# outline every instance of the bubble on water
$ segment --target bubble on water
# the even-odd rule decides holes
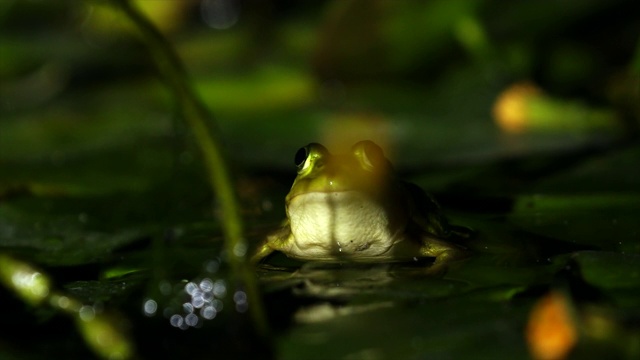
[[[212,304],[207,306],[202,308],[200,312],[201,316],[206,319],[209,320],[213,319],[217,314],[217,311]]]
[[[223,303],[221,300],[215,299],[212,301],[212,305],[217,312],[219,312],[223,310]]]
[[[174,314],[170,319],[170,324],[175,327],[181,327],[183,324],[184,320],[182,316],[177,314]]]
[[[211,279],[207,278],[204,278],[200,283],[200,289],[204,292],[209,292],[213,290],[213,283]]]
[[[144,302],[143,310],[145,315],[147,316],[151,316],[155,315],[156,312],[158,307],[156,301],[152,299],[149,299]]]
[[[192,313],[194,310],[193,304],[189,302],[187,302],[183,304],[183,309],[185,313]]]
[[[225,296],[226,294],[226,284],[224,280],[221,279],[216,281],[213,285],[213,293],[216,297],[221,298]]]
[[[196,291],[195,289],[191,295],[192,298],[201,297],[203,296],[204,292],[202,290],[198,289],[196,289]]]
[[[201,296],[197,296],[199,297],[194,297],[191,302],[192,306],[196,308],[200,308],[205,305],[205,301],[203,297]]]
[[[185,321],[186,325],[193,327],[194,327],[198,324],[198,320],[199,320],[198,316],[192,313],[185,316]]]
[[[204,320],[213,320],[223,308],[223,303],[220,299],[227,295],[227,285],[224,279],[218,279],[204,278],[198,281],[193,281],[183,280],[177,289],[183,289],[189,296],[182,305],[182,310],[181,314],[176,314],[176,309],[166,308],[163,313],[169,319],[173,326],[186,330],[190,327],[202,327]],[[248,309],[247,294],[243,291],[236,291],[233,296],[237,311],[244,312]],[[145,314],[155,314],[158,310],[158,304],[149,303],[150,299],[145,301]],[[155,309],[150,308],[155,305]]]
[[[240,313],[243,313],[247,311],[248,309],[248,303],[244,302],[245,303],[236,303],[236,311]]]
[[[194,282],[190,282],[185,285],[185,290],[187,294],[192,295],[193,295],[194,292],[198,290],[198,284],[197,286]]]
[[[241,290],[239,290],[234,293],[233,300],[238,304],[247,302],[247,296],[245,292]]]
[[[236,311],[243,313],[247,311],[248,307],[247,296],[245,292],[240,290],[239,290],[234,293],[234,294],[233,298],[236,305]]]

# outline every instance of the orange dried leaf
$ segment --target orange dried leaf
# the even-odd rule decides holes
[[[493,107],[493,116],[499,127],[503,130],[510,133],[519,133],[525,131],[529,124],[530,110],[527,103],[530,99],[540,95],[542,91],[531,83],[524,82],[512,85],[501,93],[496,100]]]
[[[526,338],[531,352],[534,359],[543,360],[554,360],[563,359],[576,344],[578,337],[578,333],[574,322],[570,313],[570,308],[566,298],[561,294],[556,292],[552,292],[537,302],[531,312],[526,332]]]

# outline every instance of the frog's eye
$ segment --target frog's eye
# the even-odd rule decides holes
[[[298,170],[302,170],[305,165],[308,166],[308,162],[306,161],[309,155],[309,146],[304,146],[306,147],[301,147],[296,153],[294,158],[294,162],[298,169]]]
[[[324,160],[329,154],[328,150],[322,145],[317,143],[311,143],[306,146],[299,149],[295,155],[294,162],[298,169],[298,173],[301,174],[312,170],[321,168],[323,166]]]
[[[366,140],[356,143],[353,147],[353,151],[356,156],[360,161],[364,167],[371,170],[376,169],[381,169],[385,167],[387,163],[386,159],[381,148],[377,145],[371,141]]]

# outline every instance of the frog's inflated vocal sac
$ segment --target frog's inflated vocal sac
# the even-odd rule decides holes
[[[452,239],[467,236],[461,228],[449,226],[442,215],[436,202],[416,185],[397,179],[390,163],[385,157],[381,148],[371,141],[362,141],[355,144],[347,154],[333,155],[323,145],[312,143],[298,150],[295,156],[298,174],[285,200],[287,218],[281,229],[270,235],[258,249],[253,258],[257,262],[275,251],[281,251],[289,257],[305,261],[360,261],[364,262],[391,261],[408,261],[424,257],[434,257],[436,265],[440,266],[450,261],[464,257],[466,251]]]

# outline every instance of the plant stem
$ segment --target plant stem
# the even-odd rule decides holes
[[[268,333],[268,326],[257,287],[255,275],[247,261],[245,255],[247,247],[246,240],[243,236],[243,228],[238,204],[220,142],[221,137],[217,129],[212,115],[188,82],[188,78],[181,61],[171,45],[152,23],[126,0],[111,0],[115,7],[119,8],[132,23],[140,35],[155,61],[160,73],[164,76],[168,86],[176,98],[184,119],[193,132],[197,143],[203,154],[213,192],[217,195],[222,212],[222,226],[225,237],[225,247],[229,263],[233,272],[244,285],[250,305],[249,309],[254,323],[259,334],[266,337]]]

